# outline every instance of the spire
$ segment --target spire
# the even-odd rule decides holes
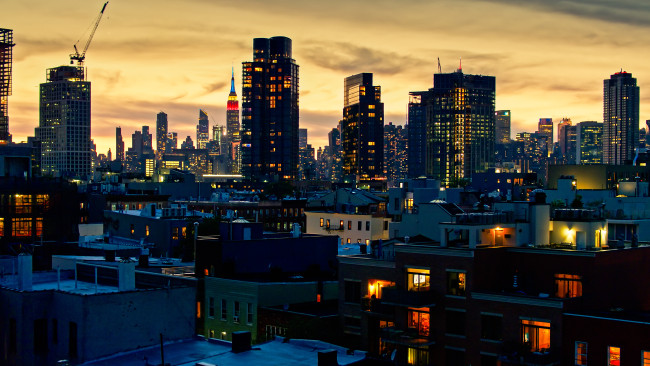
[[[233,65],[232,71],[231,84],[231,88],[230,92],[231,94],[233,93],[237,93],[235,92],[234,75],[234,67]]]
[[[462,72],[462,57],[460,57],[459,60],[459,66],[458,71],[461,72]]]

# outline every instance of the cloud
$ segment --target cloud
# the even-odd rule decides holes
[[[228,84],[228,82],[222,81],[220,82],[216,82],[206,85],[203,86],[205,93],[204,95],[207,95],[213,93],[217,91],[223,91],[223,90]]]
[[[393,75],[401,72],[406,69],[425,62],[420,59],[401,55],[395,52],[387,52],[383,51],[341,42],[323,43],[314,42],[311,46],[304,47],[302,51],[302,57],[309,62],[323,68],[350,74],[353,73],[361,72],[360,68],[377,73],[389,75]]]

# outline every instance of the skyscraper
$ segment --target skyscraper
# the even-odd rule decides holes
[[[547,153],[549,157],[553,150],[553,122],[552,118],[540,118],[538,124],[538,132],[541,136],[545,136],[547,140]]]
[[[431,90],[432,107],[427,118],[427,175],[440,180],[444,186],[456,186],[476,172],[485,172],[489,167],[494,165],[495,123],[495,77],[464,74],[460,68],[454,73],[434,73],[434,86]]]
[[[603,130],[603,123],[599,123],[594,121],[586,121],[576,124],[576,164],[584,165],[589,164],[602,164],[603,148],[602,142]]]
[[[230,173],[236,174],[240,172],[240,165],[241,161],[240,152],[240,143],[241,139],[240,134],[240,127],[239,104],[237,98],[237,94],[235,90],[234,71],[234,67],[233,69],[231,79],[231,87],[227,103],[227,112],[226,129],[228,149],[228,157]]]
[[[11,141],[11,136],[9,132],[8,99],[12,92],[12,50],[14,45],[13,40],[13,30],[0,28],[0,143],[6,143]]]
[[[399,125],[395,125],[391,122],[384,126],[384,174],[389,181],[394,182],[400,179],[406,178],[407,174],[407,133],[406,129]]]
[[[164,153],[170,152],[166,148],[168,129],[168,118],[167,114],[161,111],[157,114],[156,125],[156,159],[161,160]]]
[[[408,176],[412,178],[417,178],[426,174],[426,143],[427,109],[430,105],[431,99],[429,91],[409,92],[408,117],[407,127],[408,139]]]
[[[116,160],[120,161],[124,161],[125,157],[125,148],[121,130],[120,126],[116,127]]]
[[[299,100],[299,67],[292,58],[292,40],[285,37],[273,37],[269,38],[255,38],[253,42],[253,62],[243,62],[242,112],[241,148],[242,160],[241,172],[246,179],[257,181],[270,180],[292,180],[297,179],[299,159],[298,154]]]
[[[196,130],[197,149],[205,149],[207,144],[209,140],[209,119],[207,114],[204,110],[199,110],[199,118]]]
[[[384,129],[383,121],[384,113],[384,106],[381,100],[381,86],[373,86],[373,73],[362,73],[345,78],[344,83],[344,99],[343,118],[341,122],[341,134],[343,158],[343,173],[346,180],[351,179],[353,175],[360,179],[369,179],[383,177]]]
[[[499,110],[495,112],[495,136],[497,144],[508,144],[511,140],[510,136],[511,132],[511,117],[510,110]]]
[[[91,83],[85,80],[84,67],[78,66],[60,66],[55,68],[48,69],[46,74],[47,82],[40,85],[40,114],[39,125],[36,129],[36,137],[41,143],[41,174],[53,176],[88,177],[92,172],[91,129]]]
[[[639,125],[639,88],[631,73],[622,71],[611,75],[610,79],[604,79],[603,150],[603,164],[621,165],[634,158],[635,154],[635,149],[638,143]]]

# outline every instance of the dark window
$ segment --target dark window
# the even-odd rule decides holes
[[[344,322],[346,326],[356,327],[360,328],[361,326],[361,322],[360,318],[353,317],[349,316],[345,316],[344,318]]]
[[[465,352],[460,350],[450,349],[445,349],[445,365],[450,366],[458,366],[465,365]]]
[[[77,324],[74,322],[70,322],[69,325],[69,358],[76,358],[77,356]]]
[[[361,295],[360,296],[361,290],[361,283],[358,281],[344,281],[345,291],[345,302],[360,303]]]
[[[358,230],[361,231],[362,229],[362,222],[360,221],[358,221]]]
[[[352,226],[352,222],[350,221],[348,221],[348,230],[351,230]]]
[[[388,221],[384,221],[384,231],[387,231],[389,226],[389,222]]]
[[[481,355],[481,365],[484,366],[497,366],[497,356],[491,355]]]
[[[365,224],[366,228],[366,231],[370,231],[370,221],[366,221],[366,226]]]
[[[38,354],[47,353],[48,345],[48,333],[47,326],[48,328],[47,322],[48,323],[47,319],[38,319],[34,321],[34,352]]]
[[[465,335],[465,312],[461,311],[451,310],[446,310],[445,315],[446,333],[457,335]]]
[[[466,292],[466,272],[461,272],[451,271],[447,273],[448,284],[447,289],[447,294],[451,295],[460,296],[465,296]]]
[[[214,299],[215,298],[211,297],[209,299],[209,311],[208,316],[210,317],[214,317],[215,309]]]
[[[481,314],[481,338],[484,339],[502,341],[502,317],[497,315]]]
[[[17,351],[17,329],[16,320],[15,318],[11,318],[9,322],[9,352],[14,353],[18,352]]]

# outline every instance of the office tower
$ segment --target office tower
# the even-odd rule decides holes
[[[0,28],[0,144],[4,143],[11,142],[11,136],[9,132],[8,102],[8,98],[12,93],[12,50],[14,45],[13,40],[13,30]]]
[[[78,66],[60,66],[55,68],[48,69],[46,73],[46,83],[40,84],[40,114],[39,125],[36,129],[36,138],[41,141],[41,175],[76,177],[84,178],[92,173],[91,130],[91,83],[85,80],[84,67]]]
[[[199,119],[196,130],[197,149],[205,149],[206,145],[209,140],[209,119],[207,114],[204,110],[199,110]]]
[[[231,79],[231,87],[227,102],[226,139],[228,145],[226,151],[227,155],[229,172],[233,174],[238,174],[240,171],[241,158],[240,149],[240,143],[241,139],[240,134],[240,127],[239,104],[237,98],[237,94],[235,90],[234,73],[234,67],[233,69]]]
[[[308,132],[306,128],[299,128],[299,148],[301,148],[303,149],[307,147],[307,140]]]
[[[576,154],[575,156],[576,148],[575,142],[576,140],[576,131],[575,126],[573,126],[570,118],[563,118],[558,124],[558,144],[561,156],[561,162],[565,164],[574,164],[576,160]]]
[[[156,123],[156,159],[161,160],[164,153],[168,152],[166,148],[167,137],[168,129],[168,118],[167,114],[161,111],[157,114]]]
[[[602,140],[603,132],[603,123],[599,123],[594,121],[586,121],[576,124],[576,164],[584,165],[591,164],[602,164],[603,150]]]
[[[297,178],[299,161],[298,146],[299,111],[299,67],[292,58],[292,46],[291,39],[284,37],[273,37],[269,39],[256,37],[253,42],[254,53],[252,62],[243,62],[242,110],[241,151],[241,172],[245,179],[257,181],[293,180]]]
[[[442,182],[443,186],[457,186],[477,172],[485,172],[489,167],[494,166],[495,152],[495,77],[464,74],[460,68],[456,72],[434,74],[434,86],[431,90],[432,106],[427,118],[427,175]]]
[[[116,127],[116,160],[120,161],[124,161],[125,157],[125,147],[122,135],[121,128],[120,126]]]
[[[307,150],[307,128],[299,128],[299,179],[302,180],[306,179],[306,170],[309,164],[313,164],[313,150],[312,152],[312,156],[307,155],[310,153]]]
[[[142,148],[143,152],[152,152],[153,150],[153,137],[151,133],[149,133],[149,126],[144,125],[146,126],[142,126]]]
[[[540,176],[546,176],[548,153],[547,136],[538,133],[522,132],[516,134],[513,149],[513,159],[521,168],[521,172],[526,173],[536,173]]]
[[[547,140],[547,149],[549,156],[552,152],[553,148],[553,122],[552,118],[540,118],[538,124],[538,132],[541,136],[545,136]]]
[[[328,133],[328,139],[329,147],[332,153],[340,151],[341,141],[341,133],[339,129],[338,128],[334,128],[329,132]]]
[[[426,144],[427,109],[430,105],[431,99],[429,91],[409,92],[408,117],[407,125],[408,137],[408,177],[415,178],[426,175],[426,156],[427,155]]]
[[[345,78],[344,83],[344,99],[343,118],[341,122],[341,136],[343,160],[343,172],[345,180],[378,178],[383,176],[383,144],[384,136],[383,127],[384,106],[381,100],[381,86],[373,86],[373,73],[362,73]]]
[[[184,142],[181,143],[181,150],[193,150],[194,148],[194,144],[190,136],[187,136]]]
[[[167,137],[166,143],[165,148],[166,146],[166,151],[164,152],[168,153],[172,152],[177,149],[177,132],[168,132]]]
[[[393,182],[407,177],[407,129],[399,125],[395,125],[391,122],[388,124],[384,126],[384,175],[389,181]]]
[[[499,110],[495,112],[495,138],[497,144],[507,144],[510,142],[511,126],[511,117],[510,110]]]
[[[604,80],[604,103],[603,158],[603,164],[621,165],[635,158],[635,149],[638,143],[639,119],[639,88],[631,73],[621,71]]]

